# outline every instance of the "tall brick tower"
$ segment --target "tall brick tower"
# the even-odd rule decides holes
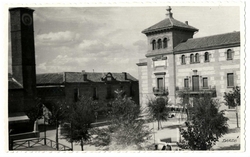
[[[11,8],[13,9],[9,9],[10,13],[11,35],[12,58],[12,71],[14,79],[15,79],[23,86],[24,94],[24,105],[26,105],[31,104],[36,96],[36,80],[35,57],[34,39],[33,18],[33,12],[35,11],[29,8]]]

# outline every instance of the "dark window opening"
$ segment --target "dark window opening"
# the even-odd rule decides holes
[[[168,46],[167,38],[164,38],[163,43],[163,48],[167,48]]]
[[[233,50],[229,49],[227,51],[227,60],[231,60],[232,58],[232,51]]]
[[[107,87],[107,97],[105,98],[109,99],[113,98],[111,86],[109,84]]]
[[[152,50],[155,50],[156,48],[156,41],[154,39],[152,42]]]
[[[198,63],[199,63],[199,54],[197,52],[195,55],[195,62]]]
[[[96,100],[98,99],[97,91],[97,87],[94,87],[93,90],[93,99]]]
[[[163,89],[164,87],[164,85],[163,78],[157,78],[157,85],[158,89]]]
[[[198,75],[194,75],[193,77],[192,75],[192,83],[193,91],[199,91],[199,76]]]
[[[74,102],[77,102],[79,99],[79,89],[77,88],[75,89],[74,90]]]
[[[205,62],[209,62],[209,53],[207,52],[205,52],[204,58]]]
[[[158,49],[161,49],[162,47],[162,43],[161,39],[158,39],[157,43],[158,47]]]
[[[181,59],[181,63],[184,64],[185,64],[185,55],[182,55]]]
[[[184,86],[185,88],[189,88],[189,80],[190,79],[186,78],[184,80]]]
[[[130,88],[130,96],[134,96],[133,87],[131,83]]]
[[[194,63],[194,55],[192,53],[190,56],[190,63]]]
[[[228,73],[227,76],[227,86],[229,87],[233,87],[234,85],[234,74],[232,73]]]
[[[208,79],[209,78],[205,77],[203,79],[203,88],[208,88]]]

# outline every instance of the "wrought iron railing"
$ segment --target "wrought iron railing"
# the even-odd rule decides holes
[[[57,150],[57,145],[56,141],[50,140],[52,139],[44,138],[35,138],[33,139],[27,139],[12,141],[12,146],[11,150],[16,150],[20,149],[31,148],[35,146],[47,146],[55,150]],[[58,143],[58,151],[72,151],[72,148],[69,147],[60,143]]]
[[[177,86],[176,89],[176,91],[180,91],[193,92],[215,92],[216,90],[216,86],[206,86],[208,87],[199,86],[198,88],[188,87],[181,87],[181,88]]]
[[[153,87],[153,91],[154,95],[168,95],[168,88],[162,87]]]

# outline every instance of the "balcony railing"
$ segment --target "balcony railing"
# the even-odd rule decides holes
[[[159,87],[153,87],[153,91],[154,95],[159,96],[168,95],[169,94],[168,89],[168,88],[163,87],[157,88]]]
[[[216,93],[216,86],[212,86],[204,87],[202,86],[194,88],[195,87],[183,87],[179,88],[177,85],[176,90],[176,92],[181,92],[193,94],[209,93],[213,94]]]

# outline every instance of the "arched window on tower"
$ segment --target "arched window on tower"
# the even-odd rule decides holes
[[[164,38],[163,41],[163,48],[167,48],[168,47],[167,38]]]
[[[199,63],[199,54],[197,52],[195,55],[195,62],[198,63]]]
[[[194,55],[192,53],[190,56],[190,63],[194,63]]]
[[[205,52],[204,59],[205,62],[209,62],[209,53],[207,52]]]
[[[185,55],[182,55],[181,58],[181,64],[185,64]]]
[[[162,47],[162,40],[160,39],[159,38],[157,42],[158,48],[159,49],[163,48]]]
[[[152,42],[152,50],[155,50],[156,48],[156,41],[154,39]]]
[[[232,51],[233,50],[229,49],[227,51],[227,60],[232,60]]]

